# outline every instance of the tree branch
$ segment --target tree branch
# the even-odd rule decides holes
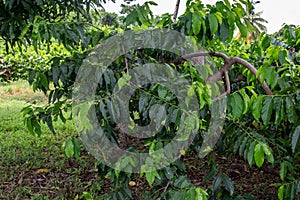
[[[231,58],[224,54],[225,53],[215,52],[196,52],[189,54],[185,55],[180,58],[179,57],[179,61],[186,60],[190,58],[201,56],[205,56],[218,57],[222,58],[224,60],[224,64],[222,68],[216,73],[212,76],[207,79],[205,83],[210,83],[218,81],[222,79],[223,75],[225,75],[226,84],[227,86],[227,90],[225,93],[229,92],[228,91],[228,86],[229,78],[228,76],[228,81],[226,77],[229,74],[227,73],[234,64],[240,64],[249,69],[251,73],[255,75],[256,78],[257,74],[257,70],[253,65],[246,61],[242,59],[237,57],[233,57]],[[258,80],[262,86],[266,94],[270,95],[274,95],[273,94],[270,88],[266,82],[261,80],[261,76],[257,77]],[[230,87],[229,90],[230,92]]]
[[[179,9],[180,1],[181,0],[177,0],[174,12],[173,17],[173,22],[176,22]]]
[[[232,59],[236,62],[234,63],[240,64],[248,68],[252,73],[253,74],[254,74],[256,78],[257,75],[257,70],[253,65],[246,61],[242,59],[237,57],[233,57]],[[267,83],[264,80],[262,83],[261,76],[258,76],[257,78],[258,80],[261,84],[266,93],[266,94],[270,95],[274,95],[273,94]]]

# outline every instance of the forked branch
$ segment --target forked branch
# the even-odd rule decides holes
[[[227,89],[225,93],[222,95],[228,95],[230,92],[230,83],[228,75],[228,72],[232,66],[232,65],[236,64],[240,64],[249,69],[251,73],[255,75],[262,86],[264,90],[267,95],[273,95],[272,91],[268,85],[265,81],[262,81],[261,76],[257,76],[257,70],[253,65],[246,61],[242,59],[237,57],[233,57],[231,58],[227,56],[223,53],[217,52],[197,52],[185,55],[180,58],[181,61],[184,60],[195,57],[202,56],[220,57],[224,60],[224,64],[222,68],[216,73],[212,76],[207,79],[205,83],[210,83],[222,80],[223,75],[225,78]]]

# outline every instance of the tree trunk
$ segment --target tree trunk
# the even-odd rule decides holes
[[[173,16],[173,22],[176,22],[177,17],[180,3],[180,0],[177,0],[175,10]]]

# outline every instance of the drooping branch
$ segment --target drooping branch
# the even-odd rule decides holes
[[[263,89],[265,90],[266,94],[270,95],[274,95],[273,94],[267,83],[264,81],[262,81],[261,76],[258,76],[257,78],[257,70],[253,65],[246,61],[242,59],[237,57],[233,57],[232,59],[234,59],[235,63],[240,64],[248,68],[255,76],[262,85]]]
[[[224,64],[222,68],[216,73],[212,76],[207,79],[205,83],[210,83],[218,81],[222,79],[223,75],[225,76],[225,79],[227,87],[226,94],[227,94],[229,90],[230,93],[230,86],[228,88],[228,84],[230,85],[229,79],[228,74],[228,72],[232,66],[232,65],[236,64],[240,64],[250,70],[251,73],[255,75],[256,78],[257,74],[257,70],[253,65],[246,61],[242,59],[237,57],[233,57],[231,58],[224,54],[225,53],[215,52],[196,52],[189,54],[185,55],[180,58],[180,61],[195,57],[202,56],[206,56],[219,57],[223,59],[224,60]],[[259,77],[257,77],[258,80],[262,86],[266,94],[271,95],[273,95],[272,91],[268,85],[264,80],[263,82],[260,75]]]
[[[173,22],[176,22],[179,9],[180,1],[181,0],[177,0],[174,12],[173,17]]]

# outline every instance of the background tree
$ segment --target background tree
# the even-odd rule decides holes
[[[253,41],[259,36],[261,32],[266,32],[267,30],[266,26],[263,24],[268,23],[267,20],[263,19],[261,16],[263,12],[264,11],[257,12],[256,14],[255,9],[255,5],[261,2],[259,1],[249,0],[245,0],[240,2],[244,3],[243,4],[245,8],[246,18],[247,20],[244,21],[244,25],[247,25],[245,24],[250,23],[253,28],[252,29],[248,34],[247,41],[248,45],[251,41]],[[239,38],[241,37],[240,32],[237,37]]]

